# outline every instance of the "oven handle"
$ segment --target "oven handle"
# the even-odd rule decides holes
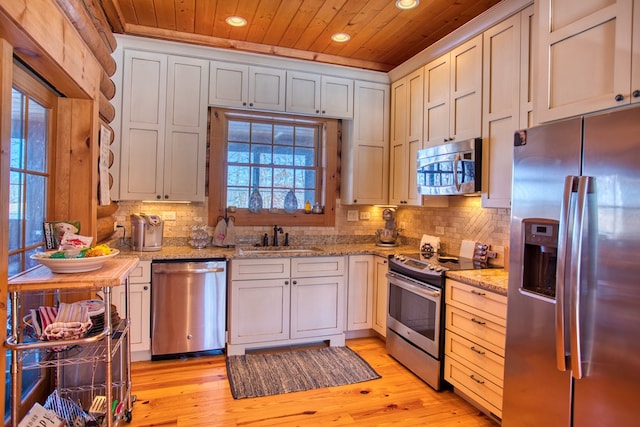
[[[392,273],[387,273],[387,277],[390,284],[392,283],[397,286],[406,290],[426,297],[430,297],[434,299],[440,299],[442,294],[441,290],[431,290],[426,288],[422,285],[412,283],[409,279],[396,275]]]

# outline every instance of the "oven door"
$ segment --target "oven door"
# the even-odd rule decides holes
[[[439,354],[441,327],[441,302],[442,294],[441,289],[433,286],[391,273],[387,274],[389,289],[389,301],[387,319],[387,327],[426,352],[436,359],[440,358]]]

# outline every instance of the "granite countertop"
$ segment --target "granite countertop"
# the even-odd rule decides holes
[[[508,282],[508,272],[501,268],[491,268],[487,269],[470,270],[458,271],[446,271],[446,277],[468,284],[507,296]]]

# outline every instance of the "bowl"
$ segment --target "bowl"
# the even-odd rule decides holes
[[[116,249],[112,249],[112,254],[94,257],[76,258],[50,258],[44,253],[37,253],[30,256],[30,258],[50,269],[53,273],[72,273],[87,272],[97,270],[103,267],[104,263],[108,260],[114,257],[120,253],[120,251]]]

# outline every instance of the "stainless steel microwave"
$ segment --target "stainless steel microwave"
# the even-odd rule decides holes
[[[419,195],[448,195],[473,194],[481,191],[482,159],[482,138],[474,138],[468,140],[448,143],[423,149],[418,151],[417,168],[417,183]]]

